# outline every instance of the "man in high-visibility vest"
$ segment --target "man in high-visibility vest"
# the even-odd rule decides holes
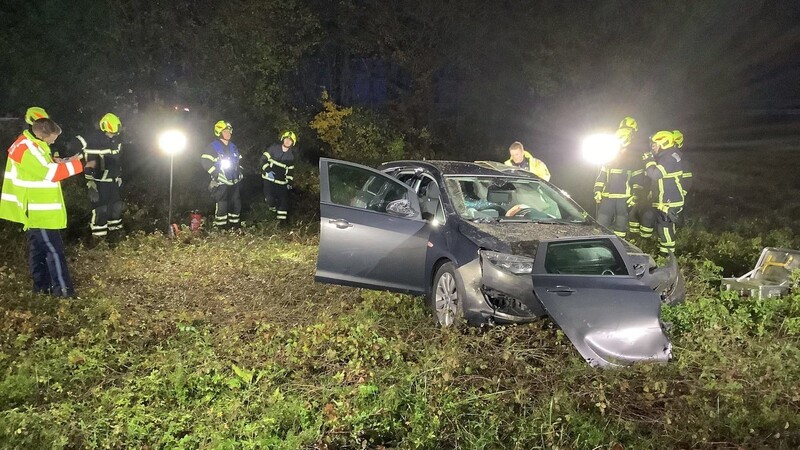
[[[0,218],[22,224],[26,232],[29,249],[29,263],[33,281],[33,292],[65,297],[75,297],[75,290],[67,267],[63,243],[59,231],[67,226],[67,215],[59,181],[84,171],[79,156],[53,162],[50,147],[61,133],[61,128],[48,117],[34,120],[30,130],[25,130],[10,147],[0,199]],[[87,163],[86,168],[93,168],[95,163]]]
[[[533,157],[530,153],[526,151],[521,143],[519,141],[512,143],[509,149],[510,158],[504,162],[505,165],[519,168],[531,172],[538,177],[548,182],[550,178],[550,173],[545,163],[537,158]]]
[[[643,220],[641,227],[642,233],[651,232],[655,224],[659,242],[659,249],[662,254],[668,254],[674,252],[676,243],[675,234],[675,224],[683,208],[685,191],[682,185],[683,175],[683,160],[675,145],[673,133],[669,131],[660,131],[651,136],[651,144],[652,154],[646,155],[645,173],[652,183],[651,191],[652,211],[655,220],[650,219],[646,225]]]
[[[280,142],[269,147],[261,156],[260,163],[264,187],[265,198],[269,209],[275,212],[279,221],[286,221],[288,217],[289,201],[289,192],[292,188],[293,176],[291,172],[294,168],[294,164],[296,156],[293,149],[296,143],[297,137],[293,131],[286,131],[281,135]]]

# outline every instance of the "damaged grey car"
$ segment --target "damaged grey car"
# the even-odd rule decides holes
[[[672,347],[660,320],[660,304],[681,302],[686,293],[674,256],[662,268],[655,265],[653,258],[594,221],[585,211],[556,186],[534,176],[510,173],[480,164],[448,161],[395,161],[374,169],[354,163],[324,158],[320,160],[320,245],[315,279],[320,282],[423,295],[437,322],[445,328],[463,320],[473,325],[523,323],[549,316],[563,331],[586,361],[593,366],[623,366],[642,361],[669,361]]]

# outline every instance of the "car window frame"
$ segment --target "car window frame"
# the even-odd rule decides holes
[[[532,270],[532,273],[536,275],[554,277],[595,277],[599,276],[620,278],[621,277],[636,277],[633,265],[633,262],[620,239],[614,235],[600,235],[596,236],[579,236],[564,238],[544,240],[539,243]],[[601,275],[595,274],[571,274],[549,273],[545,266],[545,260],[547,257],[548,246],[553,243],[577,242],[586,241],[599,241],[602,240],[608,240],[615,249],[622,260],[628,273],[624,274]]]

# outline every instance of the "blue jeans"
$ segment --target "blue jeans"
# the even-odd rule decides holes
[[[58,230],[31,228],[26,233],[29,250],[29,264],[33,280],[33,292],[49,294],[61,297],[75,297],[75,290],[67,266],[62,239]]]

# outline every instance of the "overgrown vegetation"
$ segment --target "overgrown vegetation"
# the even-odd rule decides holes
[[[115,249],[72,247],[70,256],[81,299],[61,300],[29,294],[22,235],[4,247],[0,278],[3,301],[0,307],[0,438],[4,448],[514,448],[796,448],[800,443],[800,371],[800,295],[761,302],[718,293],[719,277],[730,251],[724,237],[686,229],[696,237],[683,250],[702,248],[705,253],[683,258],[691,288],[686,304],[665,310],[664,319],[670,322],[676,358],[670,365],[642,365],[618,371],[588,368],[563,334],[546,320],[526,326],[452,330],[437,330],[419,298],[315,284],[316,223],[297,223],[291,232],[263,224],[240,233],[166,240],[161,234],[133,234]]]

